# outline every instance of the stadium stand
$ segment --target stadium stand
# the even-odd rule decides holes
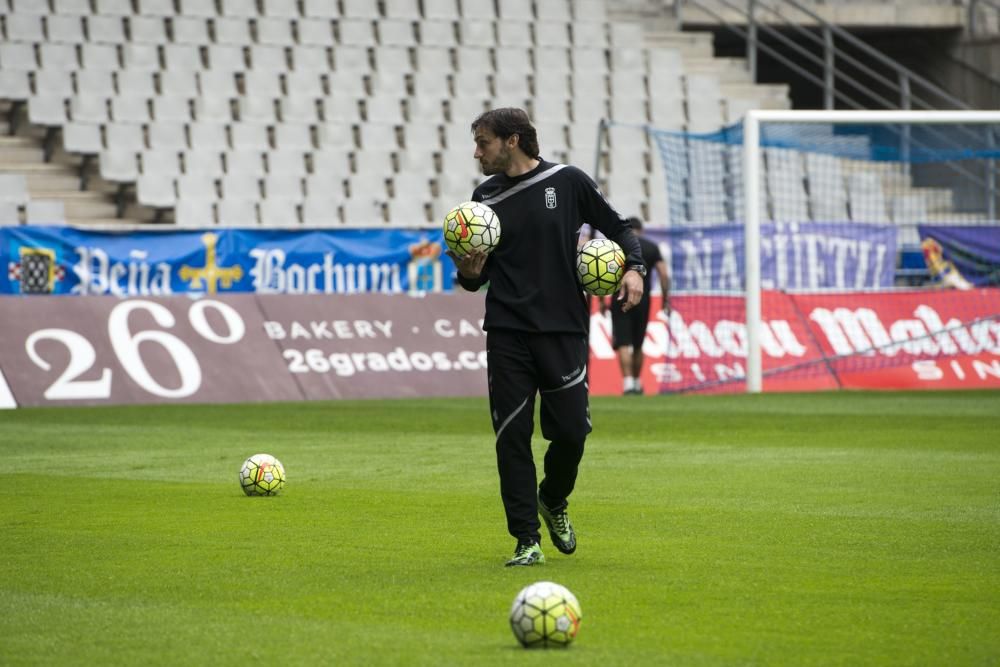
[[[125,222],[174,222],[179,225],[351,226],[432,224],[455,200],[467,198],[478,179],[468,123],[481,109],[505,103],[527,106],[539,127],[543,156],[598,171],[603,186],[619,208],[657,223],[667,220],[667,173],[645,132],[620,129],[598,142],[598,124],[603,118],[630,125],[708,133],[737,120],[750,108],[788,108],[788,86],[753,84],[741,60],[714,58],[710,34],[672,31],[668,8],[663,3],[614,0],[237,0],[1,0],[0,93],[7,122],[0,171],[26,185],[17,196],[4,195],[0,218],[29,220],[27,205],[36,200],[64,202],[64,218],[74,224],[113,225]],[[823,206],[846,212],[857,193],[882,204],[868,212],[880,219],[912,218],[928,211],[928,198],[891,174],[854,174],[846,165],[817,170],[775,159],[767,177],[775,192],[792,193],[771,206],[782,214]],[[707,223],[731,216],[717,197],[718,182],[691,174],[694,214]],[[814,172],[837,182],[804,188]],[[60,218],[45,206],[31,212],[38,218]],[[814,200],[812,193],[827,187],[835,195]]]

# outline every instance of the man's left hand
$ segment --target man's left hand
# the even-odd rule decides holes
[[[643,278],[637,271],[629,270],[624,274],[621,287],[618,294],[617,299],[622,302],[622,312],[626,312],[638,304],[643,296],[644,286]]]

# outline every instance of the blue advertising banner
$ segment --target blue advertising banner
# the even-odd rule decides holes
[[[919,225],[918,229],[925,261],[932,277],[949,286],[968,289],[973,286],[1000,286],[1000,226],[945,226]]]
[[[896,256],[896,229],[890,225],[851,223],[776,223],[761,225],[761,274],[763,289],[813,290],[826,289],[846,291],[893,287]],[[742,224],[698,228],[645,229],[643,234],[659,244],[664,257],[671,269],[672,292],[740,292],[743,288],[745,259],[744,254],[744,230]]]
[[[34,294],[160,296],[181,293],[210,294],[229,292],[250,292],[262,294],[295,294],[440,292],[451,291],[454,271],[451,261],[443,257],[441,231],[385,230],[322,230],[304,231],[225,229],[180,231],[100,232],[66,227],[18,226],[0,228],[0,268],[0,294]]]

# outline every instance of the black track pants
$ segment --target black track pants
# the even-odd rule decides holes
[[[586,437],[591,429],[588,399],[587,366],[589,351],[587,338],[582,335],[554,334],[536,334],[492,329],[487,336],[490,405],[496,440],[496,448],[502,498],[510,534],[520,540],[540,540],[536,493],[540,492],[547,505],[556,506],[564,502],[574,487]],[[550,441],[544,460],[544,478],[540,487],[536,486],[536,471],[531,448],[535,395],[541,395],[541,424],[543,436]]]

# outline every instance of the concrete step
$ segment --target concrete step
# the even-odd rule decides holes
[[[722,82],[720,88],[723,95],[730,98],[772,100],[788,100],[789,96],[789,88],[788,84],[763,84]]]
[[[684,58],[684,66],[685,74],[711,74],[717,77],[721,84],[730,83],[739,83],[753,84],[745,60],[741,58],[706,57],[698,56]]]
[[[958,4],[919,1],[888,3],[854,1],[838,2],[814,2],[806,0],[803,5],[813,14],[825,21],[845,28],[874,27],[884,29],[888,26],[899,28],[911,27],[960,29],[966,27],[963,7]],[[686,26],[710,26],[719,25],[721,21],[738,26],[747,25],[746,11],[732,8],[727,3],[710,0],[702,0],[699,6],[684,4],[682,18]],[[775,25],[787,25],[814,26],[818,24],[816,20],[789,5],[779,2],[771,2],[767,4],[777,7],[777,12],[761,8],[755,13],[759,22]]]
[[[102,219],[115,218],[117,210],[113,203],[98,195],[86,192],[47,193],[45,198],[63,200],[67,218],[94,219]]]
[[[68,224],[95,230],[111,231],[120,230],[130,230],[136,225],[136,221],[128,219],[111,217],[105,218],[95,217],[91,218],[67,217]]]
[[[714,56],[713,36],[709,33],[684,32],[668,31],[663,32],[657,31],[651,31],[646,34],[646,41],[648,46],[655,47],[672,48],[680,51],[684,58],[710,57]]]
[[[0,137],[0,158],[5,166],[14,163],[24,163],[43,162],[44,158],[41,146],[32,138],[17,136],[6,136]]]
[[[9,164],[5,163],[0,170],[6,173],[14,173],[26,175],[29,192],[73,191],[79,189],[79,178],[74,172],[63,166],[43,163],[23,164]]]

